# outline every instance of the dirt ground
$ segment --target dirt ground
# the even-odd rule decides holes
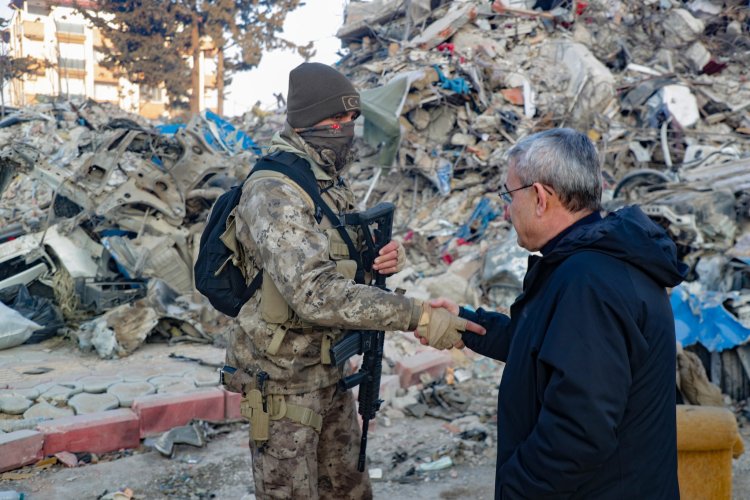
[[[147,446],[121,457],[103,457],[99,463],[73,468],[66,468],[58,464],[46,470],[35,470],[32,466],[14,472],[31,474],[23,480],[0,480],[0,491],[13,490],[24,493],[28,500],[59,499],[95,499],[107,493],[131,488],[135,498],[146,499],[202,499],[215,498],[248,500],[254,498],[249,450],[247,444],[247,427],[238,423],[227,427],[229,432],[215,436],[204,449],[179,444],[173,459],[166,458]],[[423,498],[460,499],[491,499],[493,494],[494,462],[490,462],[477,466],[462,464],[442,471],[427,473],[408,482],[373,481],[375,498],[388,498],[392,500]],[[376,450],[396,435],[409,436],[413,439],[413,427],[417,421],[404,419],[387,429],[381,429],[371,434],[369,449]],[[422,421],[423,429],[418,433],[425,436],[441,432],[442,421],[427,417]],[[371,467],[387,469],[386,463],[371,463]]]
[[[165,458],[152,448],[148,439],[139,449],[101,456],[98,462],[71,468],[58,464],[45,467],[28,467],[0,475],[0,492],[14,490],[25,493],[25,499],[96,499],[113,492],[130,488],[137,499],[252,499],[253,491],[246,424],[234,423],[214,428],[218,432],[203,449],[180,444],[173,458]],[[373,481],[375,498],[394,500],[433,499],[466,499],[477,500],[493,498],[496,435],[494,422],[487,421],[488,438],[474,441],[459,438],[446,421],[428,416],[421,419],[410,417],[381,418],[370,435],[368,446],[369,469],[381,469],[383,478]],[[50,343],[22,347],[0,353],[0,383],[29,386],[44,382],[93,374],[197,373],[212,372],[213,368],[170,358],[170,353],[217,363],[223,359],[223,349],[212,346],[147,344],[127,358],[101,361],[94,353],[83,354],[69,342],[56,340]],[[734,500],[750,500],[750,425],[740,428],[747,452],[734,462]],[[488,408],[494,408],[496,393],[485,389],[495,387],[495,378],[469,381],[465,384],[479,389],[480,395],[475,390],[471,411],[480,414]],[[414,465],[428,458],[435,459],[447,451],[460,462],[438,472],[413,472]],[[25,375],[24,371],[41,366],[52,370],[40,375]]]
[[[223,428],[225,432],[216,436],[202,449],[180,444],[173,458],[166,458],[147,446],[121,456],[104,456],[99,463],[68,469],[58,463],[45,471],[30,467],[14,472],[28,475],[23,480],[0,480],[0,491],[13,490],[24,493],[28,500],[59,499],[95,499],[112,492],[130,488],[137,499],[203,499],[214,498],[250,500],[254,498],[250,467],[250,456],[247,444],[247,426],[240,424],[232,424]],[[493,498],[494,457],[486,456],[477,464],[463,463],[440,471],[414,475],[411,479],[401,481],[373,480],[375,498],[394,500],[435,499],[457,499],[488,500]],[[393,420],[391,427],[379,427],[372,433],[369,446],[372,451],[370,468],[382,468],[385,476],[392,470],[386,460],[395,438],[416,445],[430,439],[437,441],[445,439],[444,422],[427,416],[422,420],[408,419]],[[750,451],[734,462],[734,500],[750,500]],[[750,429],[743,429],[746,448],[750,445]]]

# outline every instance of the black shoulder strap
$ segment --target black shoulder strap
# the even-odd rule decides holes
[[[302,188],[312,199],[316,209],[315,218],[319,223],[324,215],[339,233],[347,246],[350,255],[355,261],[357,265],[356,282],[364,283],[364,271],[361,257],[354,244],[341,219],[322,198],[321,192],[309,163],[303,158],[290,152],[277,152],[266,157],[255,165],[252,172],[265,170],[278,172],[288,177]]]

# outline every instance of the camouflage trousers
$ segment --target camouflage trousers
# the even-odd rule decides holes
[[[356,468],[361,435],[352,392],[339,390],[334,386],[303,394],[285,396],[287,403],[309,408],[323,416],[322,430],[319,435],[313,428],[284,418],[271,421],[268,441],[259,449],[251,438],[250,443],[256,497],[260,500],[269,499],[372,499],[372,492],[368,472],[360,473]]]

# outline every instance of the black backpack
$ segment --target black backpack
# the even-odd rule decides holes
[[[242,307],[253,295],[262,284],[263,274],[261,269],[248,285],[240,270],[232,262],[232,251],[224,245],[220,238],[226,229],[226,222],[230,213],[239,203],[244,183],[233,187],[217,199],[201,236],[198,256],[194,268],[196,289],[207,298],[215,309],[235,318]],[[340,219],[322,198],[319,187],[308,162],[302,158],[290,152],[278,152],[260,159],[249,174],[262,170],[267,170],[282,173],[301,187],[312,199],[316,209],[315,218],[319,224],[324,215],[338,231],[349,249],[349,253],[357,263],[357,277],[363,276],[361,257]]]

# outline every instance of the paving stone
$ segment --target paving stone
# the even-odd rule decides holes
[[[219,385],[219,377],[218,373],[214,372],[212,373],[202,373],[194,375],[194,382],[197,387],[211,387]]]
[[[97,394],[106,392],[109,387],[115,384],[123,381],[122,377],[116,376],[97,376],[90,376],[79,379],[78,381],[82,386],[84,392]]]
[[[10,433],[22,430],[32,430],[36,429],[37,425],[42,422],[50,419],[43,417],[35,417],[33,418],[12,420],[8,419],[0,419],[0,433]]]
[[[23,413],[25,419],[29,419],[41,417],[44,418],[58,418],[72,416],[75,412],[69,408],[59,408],[52,405],[45,401],[42,401],[32,406]]]
[[[112,385],[107,389],[107,393],[111,394],[118,398],[120,406],[125,407],[130,407],[132,404],[135,398],[155,393],[156,389],[153,385],[147,382],[123,382]]]
[[[164,393],[188,393],[197,390],[197,388],[191,379],[190,381],[181,381],[177,383],[158,387],[157,392],[161,394]]]
[[[181,377],[173,375],[157,375],[148,379],[148,383],[149,383],[155,386],[160,393],[162,388],[172,385],[181,383],[185,380]]]
[[[117,397],[111,394],[92,394],[84,392],[72,397],[68,403],[75,411],[77,415],[93,413],[119,408],[120,402]]]
[[[0,413],[3,413],[13,415],[18,415],[23,413],[31,407],[34,402],[21,396],[11,395],[0,395]]]
[[[82,384],[66,383],[53,386],[41,393],[38,399],[59,403],[64,403],[74,395],[82,392]]]
[[[53,382],[46,382],[48,383],[43,383],[36,386],[34,388],[38,393],[39,396],[52,387],[59,385]]]
[[[39,390],[35,387],[32,388],[8,389],[0,391],[0,398],[7,395],[20,396],[31,400],[35,400],[40,394]]]

